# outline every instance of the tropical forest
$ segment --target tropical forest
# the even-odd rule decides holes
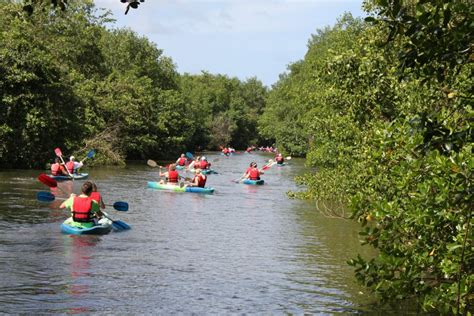
[[[474,81],[474,4],[469,0],[366,0],[363,4],[366,18],[355,17],[349,13],[341,15],[336,23],[314,31],[308,40],[305,56],[282,69],[278,81],[269,88],[256,77],[245,79],[203,71],[198,74],[180,73],[174,60],[157,44],[128,28],[110,28],[115,18],[109,13],[99,14],[93,0],[64,1],[22,1],[0,0],[0,170],[39,170],[52,161],[52,149],[59,146],[78,156],[84,156],[92,147],[97,154],[86,162],[88,167],[126,167],[129,161],[174,160],[183,152],[220,151],[224,145],[244,150],[250,146],[274,146],[285,156],[301,160],[306,171],[291,178],[299,189],[286,190],[284,199],[325,203],[335,206],[325,209],[313,207],[312,211],[339,221],[357,224],[359,242],[371,249],[371,255],[354,255],[342,264],[351,269],[353,278],[384,306],[413,305],[420,314],[470,315],[474,313],[474,266],[472,214],[474,209],[474,129],[473,95]],[[137,10],[147,10],[146,2]]]

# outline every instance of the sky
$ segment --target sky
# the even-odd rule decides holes
[[[111,10],[116,21],[112,27],[128,27],[141,36],[146,37],[164,51],[164,55],[172,59],[180,73],[200,74],[203,70],[213,74],[224,74],[230,77],[237,77],[242,81],[254,76],[269,87],[278,81],[279,75],[286,72],[288,65],[304,58],[309,38],[319,29],[334,25],[339,17],[345,12],[350,12],[354,16],[365,16],[362,8],[362,0],[147,0],[139,5],[138,9],[132,9],[124,16],[126,5],[119,0],[95,0],[96,7]]]

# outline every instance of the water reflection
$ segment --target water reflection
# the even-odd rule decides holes
[[[99,242],[101,237],[97,236],[84,236],[64,235],[65,260],[69,263],[69,274],[70,278],[67,287],[67,292],[71,297],[74,306],[69,309],[68,312],[73,314],[86,313],[91,311],[87,298],[90,293],[90,280],[93,276],[91,265],[91,260],[94,249]]]

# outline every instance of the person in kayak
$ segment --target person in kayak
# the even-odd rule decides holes
[[[179,178],[179,174],[176,170],[176,165],[174,164],[170,164],[168,169],[169,170],[163,173],[161,172],[162,168],[160,165],[160,169],[159,176],[161,177],[165,177],[166,179],[166,183],[169,184],[177,185],[178,183]],[[160,180],[160,184],[164,184],[164,180]]]
[[[188,165],[188,170],[195,169],[196,169],[200,168],[200,165],[201,161],[200,163],[201,158],[202,157],[198,156]]]
[[[276,157],[275,158],[275,162],[276,160],[277,164],[282,165],[284,162],[284,158],[281,153],[278,153]]]
[[[56,157],[55,160],[55,164],[54,162],[51,166],[51,175],[54,176],[61,176],[63,175],[68,176],[68,174],[66,170],[59,157]]]
[[[82,226],[87,227],[92,227],[96,225],[98,220],[102,215],[99,204],[94,200],[90,196],[94,187],[91,181],[85,181],[81,188],[81,194],[78,196],[74,194],[71,194],[70,198],[63,202],[60,206],[60,208],[69,208],[72,213],[72,218],[74,222],[78,223]]]
[[[176,164],[176,165],[180,166],[184,166],[183,167],[186,165],[187,157],[186,159],[185,154],[181,154],[180,158],[177,159]]]
[[[83,162],[81,161],[79,162],[75,161],[75,157],[74,156],[70,156],[70,160],[66,163],[66,167],[69,173],[71,174],[78,173],[78,169],[82,167],[83,166]]]
[[[208,162],[206,157],[204,155],[201,159],[199,168],[203,170],[210,169],[211,165],[212,164]],[[195,168],[196,170],[196,167]]]
[[[260,175],[263,174],[263,171],[260,171],[257,167],[257,163],[255,162],[251,162],[249,166],[245,172],[242,178],[252,180],[260,180]]]
[[[199,169],[195,169],[195,175],[191,182],[191,183],[188,184],[188,186],[204,188],[207,180],[207,177],[201,173],[201,169],[197,168]]]
[[[94,183],[92,183],[92,192],[90,196],[92,199],[98,203],[101,209],[105,209],[105,205],[102,198],[101,194],[98,192],[97,185]]]

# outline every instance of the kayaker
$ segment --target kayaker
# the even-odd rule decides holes
[[[73,174],[78,172],[78,169],[82,167],[83,166],[83,162],[82,161],[78,162],[75,161],[75,157],[74,156],[70,156],[70,160],[66,163],[66,167],[70,174]]]
[[[81,226],[87,227],[91,227],[97,224],[98,218],[100,218],[102,215],[99,204],[94,200],[90,196],[93,189],[93,184],[89,181],[85,181],[81,188],[81,194],[78,196],[74,194],[71,194],[70,198],[63,202],[60,206],[60,208],[69,208],[72,213],[72,217],[73,221],[81,224]]]
[[[191,182],[191,183],[188,184],[188,186],[199,187],[204,188],[206,183],[207,177],[201,173],[201,169],[197,168],[199,169],[195,169],[195,175]]]
[[[227,156],[229,155],[229,149],[226,147],[225,146],[222,150],[222,153]]]
[[[170,164],[168,169],[169,170],[163,173],[161,172],[162,168],[160,165],[160,169],[159,176],[162,177],[166,177],[166,183],[169,184],[177,185],[178,183],[179,178],[179,174],[176,170],[176,165],[174,164]],[[162,180],[160,180],[160,184],[162,184],[165,182]]]
[[[278,153],[276,157],[275,158],[275,162],[276,160],[277,164],[282,165],[284,163],[284,159],[281,153]]]
[[[188,166],[188,170],[195,169],[201,168],[200,167],[200,161],[201,157],[199,156],[197,156]]]
[[[212,164],[208,162],[206,157],[204,155],[201,159],[200,164],[200,169],[204,170],[209,169],[210,169],[211,165]],[[195,168],[196,170],[196,167]]]
[[[181,154],[180,158],[177,159],[176,164],[176,165],[181,166],[183,166],[183,168],[186,164],[187,158],[186,160],[185,154]]]
[[[54,162],[51,166],[51,175],[54,176],[59,176],[63,175],[68,176],[68,174],[66,170],[59,157],[56,157],[55,160],[55,164]]]
[[[257,163],[255,162],[251,162],[249,166],[245,172],[242,178],[246,179],[255,180],[260,180],[260,175],[263,174],[263,171],[259,170],[257,167]]]
[[[105,205],[102,198],[101,194],[98,192],[97,185],[94,183],[92,183],[92,192],[90,196],[92,199],[98,203],[101,209],[105,209]]]

